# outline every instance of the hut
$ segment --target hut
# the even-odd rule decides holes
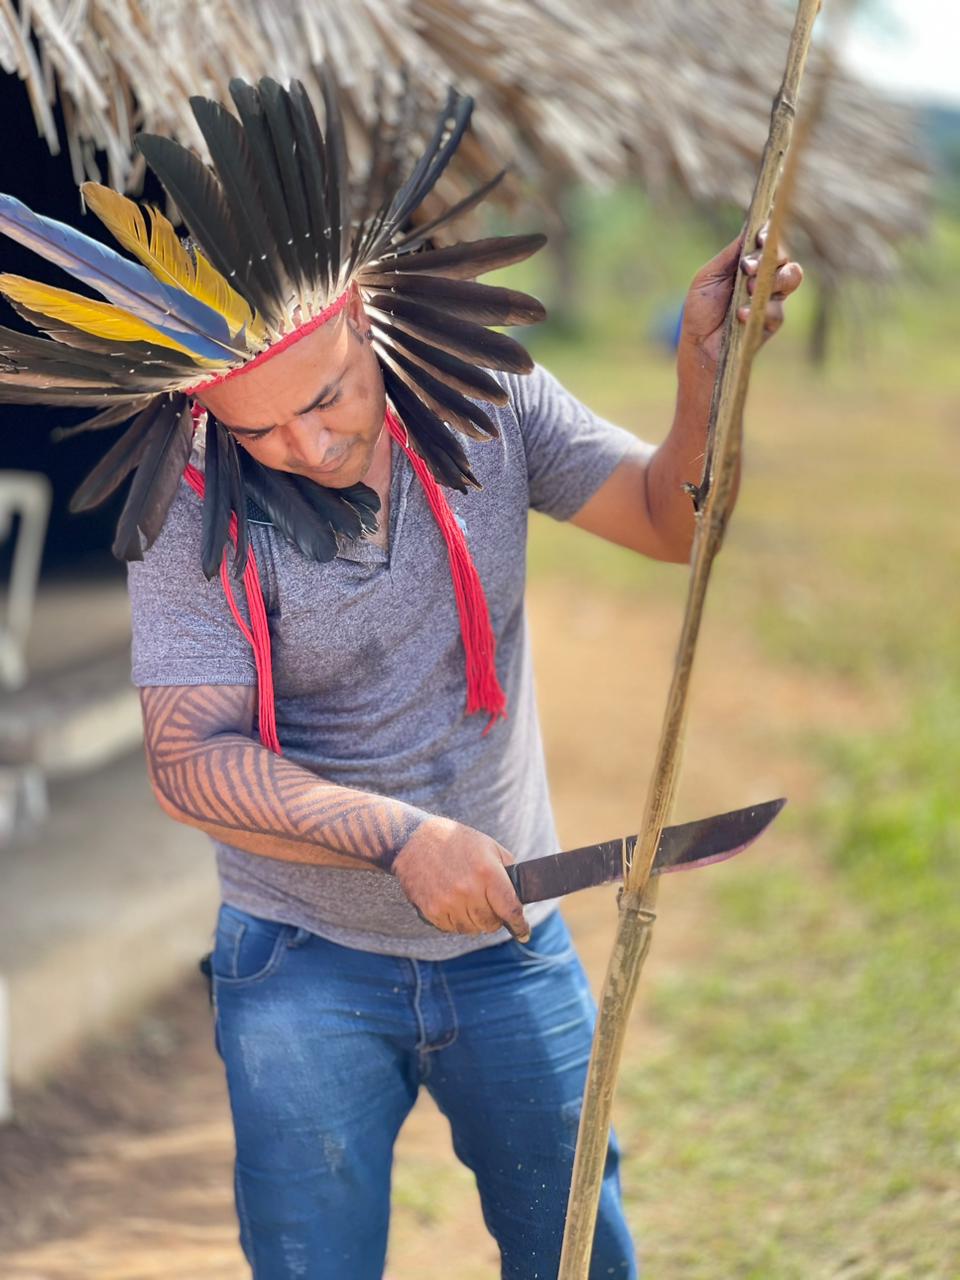
[[[745,206],[765,134],[772,89],[779,83],[792,9],[776,0],[684,0],[610,0],[588,8],[569,0],[358,0],[345,5],[326,0],[31,0],[17,10],[13,0],[0,0],[0,66],[22,78],[39,131],[54,151],[65,134],[75,178],[99,177],[103,163],[109,183],[136,191],[143,174],[130,142],[138,128],[168,132],[201,146],[186,99],[191,92],[225,97],[229,77],[268,74],[315,84],[314,67],[328,58],[357,118],[369,119],[381,94],[402,102],[411,86],[426,100],[438,98],[450,82],[478,97],[474,134],[464,149],[460,180],[487,176],[506,162],[512,165],[526,195],[572,181],[607,182],[635,175],[655,194],[677,189],[699,204]],[[847,276],[882,282],[896,271],[899,245],[924,233],[929,217],[930,176],[913,113],[845,74],[832,74],[824,113],[807,154],[796,203],[797,248],[828,288]],[[814,48],[809,79],[827,73],[825,53]],[[57,101],[63,112],[63,129],[54,120]],[[519,182],[503,193],[516,199]]]

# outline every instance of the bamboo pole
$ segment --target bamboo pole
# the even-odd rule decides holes
[[[652,936],[657,879],[650,876],[660,836],[670,814],[678,779],[690,680],[710,574],[732,510],[734,486],[742,445],[742,419],[752,359],[761,342],[765,312],[777,268],[777,247],[793,185],[799,148],[793,150],[777,187],[793,133],[797,98],[820,0],[799,0],[783,80],[772,106],[770,129],[744,228],[744,245],[753,247],[756,235],[769,215],[769,230],[761,256],[749,317],[744,325],[736,320],[738,308],[749,301],[746,278],[738,272],[726,320],[710,412],[704,470],[700,485],[686,487],[694,502],[696,522],[686,606],[638,843],[619,897],[616,935],[604,983],[582,1107],[558,1280],[587,1280],[608,1143],[613,1098],[629,1015]]]

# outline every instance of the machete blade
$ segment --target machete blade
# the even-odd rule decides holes
[[[663,828],[652,871],[656,874],[690,869],[730,858],[751,844],[770,824],[786,803],[785,797],[702,819]],[[505,868],[522,904],[565,895],[578,890],[622,879],[624,858],[628,861],[633,857],[638,837],[633,835],[514,864]]]

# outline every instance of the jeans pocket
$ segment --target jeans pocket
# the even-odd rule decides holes
[[[277,970],[291,942],[304,932],[295,926],[258,917],[223,904],[218,915],[215,945],[210,960],[213,978],[217,985],[234,988],[261,982]]]
[[[523,965],[539,967],[556,966],[568,963],[575,955],[573,943],[566,925],[559,911],[555,911],[532,930],[530,938],[527,943],[520,943],[513,937],[507,945],[511,946]]]

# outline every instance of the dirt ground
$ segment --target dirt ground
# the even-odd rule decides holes
[[[198,974],[138,1018],[70,1063],[47,1086],[16,1098],[17,1121],[0,1133],[0,1276],[8,1280],[238,1280],[249,1274],[238,1248],[232,1197],[232,1130],[202,980]],[[674,609],[585,592],[572,602],[569,590],[542,584],[530,593],[537,675],[556,808],[564,843],[577,844],[637,828],[680,618]],[[804,728],[879,723],[892,709],[870,705],[839,682],[775,668],[762,658],[749,639],[707,619],[696,677],[677,820],[787,794],[796,812],[818,783],[795,735]],[[498,1274],[496,1250],[483,1228],[470,1175],[456,1163],[442,1119],[424,1094],[399,1140],[388,1280],[438,1280],[451,1274],[450,1259],[457,1256],[457,1280],[490,1280]],[[723,865],[666,878],[660,893],[656,930],[626,1051],[640,1063],[662,1034],[646,1011],[645,995],[670,974],[708,955],[713,887],[724,873]],[[571,900],[566,911],[595,984],[602,978],[614,912],[612,890],[595,890]],[[782,818],[777,829],[745,858],[798,858],[809,874],[827,878],[829,871],[791,823]]]

